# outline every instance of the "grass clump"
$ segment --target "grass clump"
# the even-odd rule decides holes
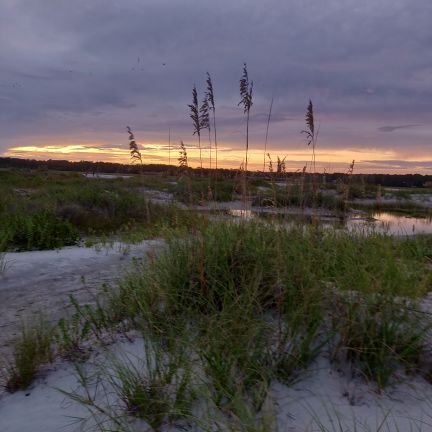
[[[101,431],[109,430],[130,431],[151,429],[158,432],[168,425],[184,426],[193,420],[192,407],[197,395],[195,389],[190,359],[188,355],[189,351],[180,350],[173,351],[156,341],[145,338],[143,347],[137,347],[133,353],[129,352],[114,356],[109,354],[95,364],[97,372],[89,374],[84,368],[77,366],[77,376],[82,388],[69,393],[62,392],[75,401],[84,405],[90,413]],[[89,420],[83,418],[84,423]]]
[[[52,343],[53,335],[52,328],[42,320],[36,323],[26,324],[22,328],[20,336],[14,344],[13,355],[13,360],[6,369],[6,390],[12,392],[27,388],[33,381],[36,377],[41,365],[48,362],[52,361],[53,356]]]
[[[338,336],[335,351],[340,360],[346,360],[353,366],[355,371],[359,372],[369,380],[375,381],[380,388],[385,388],[390,382],[396,370],[411,373],[420,371],[420,363],[426,340],[426,335],[432,324],[430,319],[416,311],[416,306],[406,300],[397,299],[389,295],[371,294],[360,298],[355,293],[344,296],[333,297],[333,328]]]
[[[192,388],[190,367],[185,361],[185,355],[168,355],[163,348],[153,343],[146,342],[144,348],[144,360],[140,359],[136,361],[130,358],[113,362],[111,376],[115,377],[111,383],[115,391],[124,405],[125,411],[130,415],[144,420],[155,430],[159,430],[164,423],[191,418],[191,407],[195,396]]]
[[[314,357],[312,345],[304,342],[303,337],[313,328],[312,321],[320,321],[317,302],[318,296],[303,296],[294,291],[281,293],[280,282],[283,278],[284,269],[281,265],[281,248],[286,234],[263,226],[242,224],[213,224],[192,237],[170,242],[167,251],[154,259],[149,267],[141,268],[124,282],[113,304],[114,309],[119,308],[122,316],[133,316],[135,322],[144,322],[148,332],[169,343],[191,325],[194,333],[192,348],[200,360],[200,364],[211,389],[211,397],[217,407],[226,413],[235,408],[234,401],[245,397],[254,407],[259,408],[264,401],[270,381],[278,374],[290,375],[307,366]],[[289,366],[282,363],[290,357],[298,356],[303,361]],[[290,335],[295,336],[289,340],[281,327],[290,328]],[[295,308],[302,312],[291,313]]]

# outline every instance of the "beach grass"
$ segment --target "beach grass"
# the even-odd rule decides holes
[[[7,362],[5,370],[6,386],[6,390],[12,392],[27,388],[36,378],[41,366],[53,360],[53,328],[41,318],[34,321],[23,324],[20,335],[15,342],[13,348],[12,360]]]
[[[263,415],[271,382],[278,381],[289,385],[298,380],[319,355],[330,355],[335,365],[349,368],[355,376],[381,390],[405,375],[426,373],[427,367],[422,361],[432,321],[420,312],[419,302],[430,286],[432,275],[426,259],[432,242],[428,236],[399,240],[383,234],[364,235],[320,229],[315,226],[287,229],[249,221],[212,223],[192,235],[168,240],[166,248],[159,254],[151,256],[147,262],[138,264],[110,295],[105,307],[109,325],[123,324],[127,328],[139,329],[145,339],[163,350],[164,360],[158,364],[174,366],[172,370],[184,371],[186,365],[196,378],[187,382],[188,394],[199,394],[200,403],[187,396],[187,422],[197,422],[201,411],[212,413],[210,417],[233,425],[241,419],[246,430],[264,430]],[[119,387],[119,398],[125,401],[125,412],[133,416],[138,400],[145,400],[145,407],[159,406],[151,411],[160,415],[153,418],[143,410],[137,417],[143,416],[157,428],[168,422],[177,390],[171,384],[169,392],[158,393],[152,386],[141,388],[136,383],[162,379],[149,376],[143,377],[126,362],[116,371],[124,375],[126,388]],[[248,418],[257,429],[246,428]],[[142,370],[152,371],[149,364]]]

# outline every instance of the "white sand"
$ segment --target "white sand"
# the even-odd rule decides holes
[[[408,384],[400,384],[381,394],[377,393],[374,387],[365,383],[357,378],[353,380],[331,367],[327,360],[322,357],[305,373],[305,377],[297,383],[289,387],[277,382],[272,383],[265,407],[266,412],[273,414],[278,431],[297,432],[330,431],[341,432],[362,431],[375,432],[379,430],[386,431],[412,432],[417,431],[432,432],[432,386],[417,377]],[[45,378],[41,378],[27,391],[3,396],[0,400],[0,432],[74,432],[79,430],[80,424],[73,421],[78,417],[88,419],[87,427],[93,423],[86,409],[62,394],[58,389],[68,392],[81,391],[74,368],[69,363],[57,362],[51,367]],[[117,343],[113,348],[113,352],[143,357],[143,342],[139,340],[132,343],[128,342]],[[92,362],[84,366],[91,373],[94,367]],[[96,360],[104,361],[105,355],[100,353]],[[167,426],[164,430],[175,430]],[[320,424],[327,429],[320,429]]]
[[[432,432],[432,386],[419,377],[413,377],[401,384],[396,385],[379,394],[373,385],[369,385],[358,378],[353,379],[347,372],[337,371],[323,355],[309,369],[302,380],[290,386],[277,382],[272,383],[266,405],[267,411],[274,413],[279,431],[300,432],[309,432],[325,430],[339,432],[363,431],[374,432],[378,430],[389,432]],[[103,249],[72,247],[56,251],[11,253],[7,255],[8,264],[5,275],[0,277],[0,349],[5,350],[23,318],[30,313],[41,310],[55,317],[64,314],[69,294],[73,293],[81,302],[91,301],[92,295],[103,281],[113,283],[133,257],[142,257],[145,253],[161,246],[161,241],[148,241],[131,247],[126,251],[118,244]],[[74,432],[79,430],[79,424],[73,421],[77,417],[88,417],[88,412],[81,406],[64,396],[58,389],[72,392],[79,388],[74,365],[59,360],[46,369],[29,389],[12,394],[1,393],[0,398],[0,432]],[[132,343],[118,343],[112,348],[116,352],[130,352],[134,355],[142,355],[142,343],[138,341]],[[90,361],[84,366],[91,371],[93,366]]]
[[[147,252],[155,250],[163,243],[159,240],[152,240],[133,245],[123,245],[119,243],[114,243],[110,246],[89,248],[81,247],[69,247],[58,250],[6,253],[6,269],[3,275],[0,274],[0,356],[7,353],[9,344],[16,334],[23,321],[32,314],[41,312],[52,320],[65,315],[65,309],[70,306],[69,295],[74,295],[80,303],[92,302],[93,296],[103,283],[115,284],[125,268],[130,264],[133,258],[143,258]]]

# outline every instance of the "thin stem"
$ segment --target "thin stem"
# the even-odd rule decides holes
[[[198,140],[199,148],[200,160],[201,176],[202,174],[202,168],[203,170],[202,161],[202,153],[201,144],[200,133],[198,133]]]
[[[272,96],[267,122],[266,134],[265,139],[264,153],[263,164],[263,172],[265,172],[266,160],[267,148],[268,138],[269,128],[271,117],[273,102],[274,99],[273,96]]]
[[[169,154],[169,165],[171,165],[171,138],[170,127],[169,129],[169,138],[168,136],[169,140],[168,148]]]
[[[245,167],[245,172],[247,176],[248,164],[248,157],[249,139],[249,116],[250,112],[248,109],[247,113],[246,132],[246,148]]]
[[[209,139],[210,151],[209,149],[210,153],[209,159],[210,165],[210,169],[212,169],[212,147],[211,134],[210,127],[208,131],[209,135]]]
[[[215,162],[216,174],[217,176],[218,162],[218,153],[217,142],[216,123],[215,109],[213,109],[213,117],[214,135],[215,154]]]

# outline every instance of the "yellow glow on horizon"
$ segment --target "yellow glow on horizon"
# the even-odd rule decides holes
[[[27,153],[58,153],[62,154],[81,153],[93,153],[97,154],[100,153],[104,154],[105,153],[126,155],[129,154],[129,151],[121,149],[113,148],[106,148],[90,147],[82,145],[68,145],[64,146],[24,146],[9,148],[8,153],[20,152]]]
[[[316,154],[317,168],[329,171],[339,171],[347,169],[352,160],[356,161],[357,172],[363,172],[376,170],[394,172],[398,170],[401,172],[409,169],[388,164],[387,168],[382,166],[375,169],[380,161],[401,160],[420,164],[432,160],[429,158],[412,156],[408,157],[402,155],[393,150],[383,150],[371,148],[357,148],[353,147],[348,149],[330,148],[317,149]],[[86,142],[88,143],[57,145],[26,145],[9,148],[3,156],[45,159],[56,158],[65,158],[71,161],[79,161],[84,159],[92,161],[103,161],[129,164],[131,161],[129,148],[125,148]],[[304,164],[310,165],[312,157],[311,148],[280,150],[268,149],[274,164],[278,156],[285,159],[287,170],[294,170],[302,169]],[[152,163],[169,164],[169,152],[166,144],[152,143],[139,146],[144,163]],[[220,145],[218,155],[218,167],[235,169],[239,168],[245,158],[245,150]],[[248,168],[252,170],[262,170],[264,161],[264,150],[250,149],[248,155]],[[195,146],[187,147],[189,165],[193,167],[200,167],[200,150]],[[210,168],[210,149],[202,147],[203,168]],[[171,165],[177,165],[178,147],[171,148],[170,161]],[[215,152],[212,148],[212,168],[215,168]],[[266,165],[269,159],[266,157]],[[377,161],[372,163],[366,161]]]

